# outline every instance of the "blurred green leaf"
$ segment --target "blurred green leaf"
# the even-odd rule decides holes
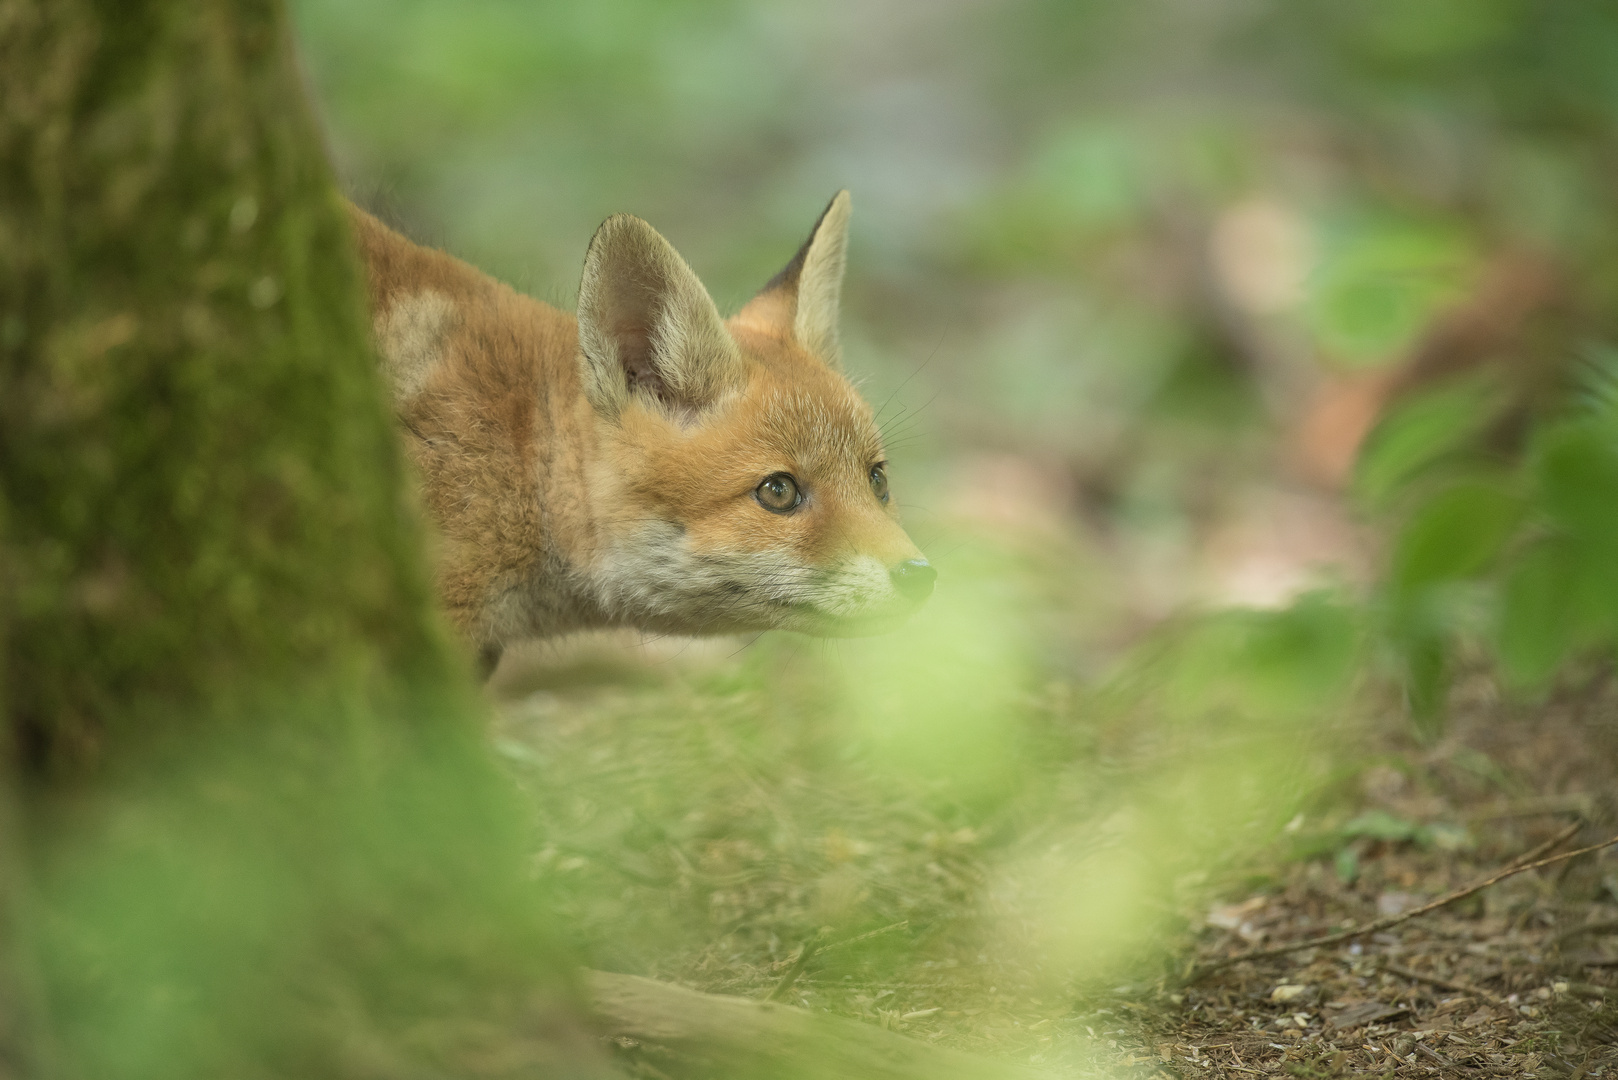
[[[1338,224],[1325,256],[1310,283],[1309,324],[1325,351],[1338,361],[1352,366],[1369,366],[1397,361],[1441,310],[1464,296],[1477,259],[1471,246],[1453,224],[1436,221],[1417,222],[1369,217]]]
[[[1387,642],[1399,659],[1405,691],[1418,734],[1427,739],[1438,735],[1450,677],[1452,640],[1481,621],[1477,616],[1477,589],[1467,587],[1468,580],[1481,576],[1494,562],[1522,517],[1522,502],[1499,480],[1472,479],[1455,483],[1420,505],[1398,535],[1388,576]]]
[[[1578,556],[1565,541],[1549,540],[1533,546],[1515,562],[1504,582],[1496,643],[1506,677],[1522,688],[1539,688],[1545,685],[1574,645],[1574,598],[1578,583]]]
[[[1449,684],[1449,659],[1445,640],[1437,634],[1424,633],[1402,643],[1405,689],[1416,734],[1425,741],[1430,741],[1442,731],[1442,710]]]
[[[1583,350],[1581,361],[1574,369],[1574,395],[1577,403],[1588,418],[1605,423],[1618,423],[1618,349],[1606,344],[1596,344]]]
[[[1343,825],[1339,831],[1340,837],[1351,839],[1362,838],[1390,843],[1414,843],[1424,848],[1433,847],[1448,851],[1461,850],[1472,845],[1472,838],[1463,826],[1445,823],[1422,823],[1393,814],[1385,810],[1375,809],[1358,815]]]
[[[1363,5],[1363,39],[1368,46],[1392,57],[1424,62],[1476,52],[1492,44],[1511,30],[1512,0],[1424,0],[1418,4],[1397,0],[1373,0]]]
[[[1423,844],[1448,852],[1469,850],[1476,846],[1476,840],[1464,825],[1438,822],[1425,827]]]
[[[1382,510],[1416,478],[1435,465],[1472,449],[1479,435],[1494,423],[1509,401],[1493,378],[1478,376],[1412,396],[1389,411],[1367,439],[1356,466],[1354,485],[1357,496],[1372,509]]]
[[[1250,718],[1282,718],[1313,714],[1339,699],[1353,678],[1360,655],[1361,629],[1357,612],[1330,592],[1315,592],[1300,598],[1292,607],[1278,611],[1230,611],[1204,618],[1168,643],[1165,653],[1150,670],[1150,678],[1162,685],[1165,707],[1174,715],[1193,720],[1225,709]]]
[[[1261,686],[1267,698],[1280,706],[1304,709],[1317,708],[1346,689],[1359,657],[1359,623],[1354,611],[1328,592],[1308,593],[1284,611],[1254,616],[1247,629],[1247,638],[1238,670]]]
[[[1612,428],[1593,422],[1573,422],[1556,426],[1541,434],[1535,453],[1534,470],[1546,512],[1558,525],[1589,541],[1606,544],[1618,544],[1618,441]]]
[[[1343,826],[1342,834],[1348,838],[1362,837],[1389,842],[1402,842],[1416,840],[1422,833],[1422,826],[1415,822],[1394,815],[1384,810],[1372,810],[1357,816]]]
[[[1397,540],[1391,568],[1391,584],[1397,596],[1409,597],[1414,591],[1433,584],[1471,577],[1485,570],[1498,554],[1523,514],[1521,500],[1500,481],[1476,479],[1457,482],[1422,505],[1406,525]]]

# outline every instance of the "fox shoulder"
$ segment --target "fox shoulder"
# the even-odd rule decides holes
[[[349,206],[356,242],[367,271],[374,340],[379,362],[397,405],[404,405],[420,393],[443,362],[450,339],[463,322],[463,307],[488,290],[484,274],[444,253],[417,245],[359,208]]]

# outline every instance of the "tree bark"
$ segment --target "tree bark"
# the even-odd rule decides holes
[[[113,1078],[597,1076],[601,1054],[579,1020],[576,989],[527,871],[524,815],[482,744],[478,701],[461,658],[434,616],[415,516],[370,353],[359,269],[290,50],[283,12],[273,0],[0,0],[0,743],[0,873],[0,1075]]]

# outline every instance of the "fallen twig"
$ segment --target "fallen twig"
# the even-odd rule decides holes
[[[1564,795],[1549,795],[1526,798],[1510,805],[1476,813],[1469,817],[1470,821],[1476,823],[1566,814],[1572,814],[1582,819],[1589,819],[1594,803],[1593,798],[1584,792]]]
[[[602,1033],[661,1046],[693,1060],[693,1075],[791,1076],[798,1080],[992,1080],[1051,1080],[1051,1074],[1013,1063],[946,1050],[858,1021],[773,1003],[705,993],[640,977],[591,971],[585,973],[585,989]]]
[[[1551,1064],[1564,1073],[1574,1077],[1584,1076],[1585,1070],[1548,1051],[1541,1051],[1541,1059]]]
[[[1463,899],[1512,876],[1559,863],[1618,844],[1618,835],[1599,843],[1546,858],[1535,858],[1540,852],[1550,850],[1571,836],[1582,823],[1576,823],[1569,828],[1492,875],[1470,886],[1457,890],[1405,912],[1347,929],[1288,944],[1252,950],[1196,966],[1184,978],[1186,984],[1194,983],[1214,972],[1241,962],[1283,955],[1309,948],[1325,946],[1385,930]]]
[[[782,1001],[806,967],[817,950],[816,945],[819,936],[818,932],[804,940],[796,958],[775,986],[765,998],[768,1002]]]
[[[1507,864],[1507,869],[1521,866],[1551,852],[1573,837],[1585,824],[1584,818],[1580,818],[1567,826],[1564,830]]]
[[[830,943],[817,949],[817,953],[822,954],[843,948],[892,932],[908,929],[909,925],[908,920],[902,920],[891,924],[835,942]]]
[[[1443,1068],[1454,1069],[1454,1063],[1428,1046],[1423,1042],[1415,1042],[1415,1052],[1422,1054]]]

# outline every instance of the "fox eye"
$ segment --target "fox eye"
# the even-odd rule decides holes
[[[885,463],[879,463],[872,466],[869,475],[869,479],[872,490],[881,503],[889,502],[889,487],[885,469]]]
[[[802,495],[797,483],[790,474],[782,472],[770,475],[755,489],[755,497],[763,508],[776,513],[786,513],[796,508],[802,501]]]

